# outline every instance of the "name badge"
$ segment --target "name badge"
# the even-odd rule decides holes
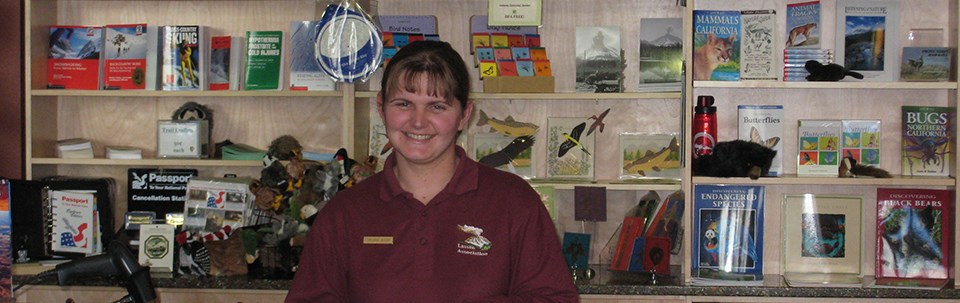
[[[391,236],[364,236],[363,239],[363,244],[371,244],[376,245],[381,244],[392,245],[393,243],[393,237]]]

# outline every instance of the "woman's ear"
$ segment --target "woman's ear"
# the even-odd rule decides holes
[[[472,116],[472,112],[474,105],[474,104],[473,100],[469,99],[468,99],[463,110],[463,116],[460,122],[458,129],[459,131],[463,131],[467,126]]]
[[[384,118],[383,111],[383,99],[382,94],[383,94],[382,90],[377,94],[376,101],[376,108],[379,115],[380,115],[381,120],[382,122]]]

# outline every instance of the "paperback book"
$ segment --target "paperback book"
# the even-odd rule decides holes
[[[951,67],[952,49],[945,47],[904,47],[902,53],[902,57],[900,69],[900,81],[949,81],[951,73]]]
[[[741,12],[741,27],[742,37],[740,69],[740,80],[778,80],[775,64],[778,59],[778,54],[775,50],[776,42],[776,12],[772,10],[747,10]]]
[[[944,190],[907,188],[878,188],[877,193],[875,277],[877,285],[901,286],[915,283],[918,286],[944,285],[945,280],[950,278],[952,269],[953,237],[953,191]]]
[[[91,254],[96,252],[99,231],[95,214],[96,210],[96,202],[93,193],[86,192],[72,191],[47,190],[51,217],[51,249],[56,252],[65,252]]]
[[[797,171],[798,175],[806,175],[837,176],[839,167],[840,139],[842,129],[840,120],[799,120],[799,126],[798,133],[799,137],[798,156],[798,166]]]
[[[208,87],[209,90],[238,90],[240,82],[241,59],[243,58],[244,41],[242,37],[224,36],[211,37],[211,46],[210,65]]]
[[[914,176],[949,176],[955,152],[951,143],[954,136],[955,119],[953,113],[955,109],[948,107],[918,106],[902,106],[902,112],[901,133],[902,137],[901,160],[901,166],[902,174]]]
[[[800,48],[807,48],[816,49],[820,47],[821,38],[820,31],[821,7],[820,0],[814,1],[804,1],[797,3],[791,3],[786,5],[786,24],[785,49]]]
[[[692,250],[693,262],[692,274],[695,284],[721,283],[725,280],[741,281],[745,284],[758,284],[763,278],[763,212],[764,190],[763,186],[740,185],[695,185],[694,189]]]
[[[769,171],[768,176],[777,176],[783,173],[783,144],[780,143],[783,136],[783,126],[784,114],[782,105],[738,105],[738,139],[757,143],[776,151],[776,155],[773,159]]]
[[[843,130],[842,147],[842,157],[849,157],[855,160],[861,165],[879,166],[880,162],[881,120],[841,120]]]
[[[244,82],[244,90],[280,90],[282,87],[281,83],[283,78],[283,31],[248,31],[246,35],[247,50],[245,63]]]
[[[157,40],[156,27],[149,27],[145,24],[128,24],[124,25],[106,25],[104,39],[103,90],[147,89],[152,90],[156,89],[156,72],[155,68]],[[152,55],[154,60],[149,60]]]
[[[837,62],[850,70],[861,73],[864,77],[863,81],[895,81],[899,74],[897,60],[900,49],[899,42],[900,38],[899,29],[900,1],[894,0],[880,0],[876,1],[858,0],[838,0],[836,10],[836,17],[837,31],[835,44],[836,48]]]
[[[319,21],[291,21],[290,30],[290,73],[289,77],[290,85],[290,90],[325,91],[334,91],[336,86],[334,82],[321,68],[315,56],[315,46]]]
[[[163,90],[173,91],[188,90],[201,90],[206,87],[207,79],[206,74],[208,61],[209,43],[206,27],[194,25],[174,26],[161,26],[159,35],[160,59],[161,63],[160,76]]]
[[[103,41],[103,28],[92,26],[61,26],[55,25],[49,27],[49,50],[47,62],[47,88],[54,89],[68,89],[97,90],[100,86],[102,64],[101,57],[101,52]]]
[[[682,32],[682,18],[640,18],[640,40],[638,65],[640,82],[638,91],[645,92],[676,92],[681,90],[682,84],[682,73],[683,63],[682,40],[679,36]]]
[[[784,276],[790,286],[818,286],[815,284],[830,284],[826,286],[861,286],[860,272],[861,240],[861,211],[862,197],[856,196],[806,194],[788,194],[783,197],[782,213],[783,239],[783,259]]]
[[[623,69],[620,39],[620,29],[616,26],[581,26],[576,28],[576,92],[603,93],[614,93],[622,91]]]
[[[740,56],[741,52],[740,17],[740,11],[698,10],[693,10],[694,49],[693,60],[693,80],[705,80],[736,81],[740,80]]]

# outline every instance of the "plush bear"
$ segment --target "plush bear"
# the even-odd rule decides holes
[[[815,60],[810,60],[805,63],[805,68],[810,74],[805,78],[809,81],[838,81],[842,79],[846,76],[850,76],[857,79],[863,79],[863,75],[845,68],[844,66],[832,63],[825,65]]]
[[[757,143],[741,140],[733,140],[735,141],[718,142],[714,147],[711,154],[698,157],[693,162],[693,175],[698,176],[725,177],[749,177],[752,179],[757,179],[768,174],[772,161],[776,154],[776,151]]]

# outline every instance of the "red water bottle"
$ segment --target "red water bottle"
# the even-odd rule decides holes
[[[693,158],[695,159],[703,155],[710,155],[717,140],[716,109],[713,96],[698,96],[694,114],[692,131],[693,133]]]

